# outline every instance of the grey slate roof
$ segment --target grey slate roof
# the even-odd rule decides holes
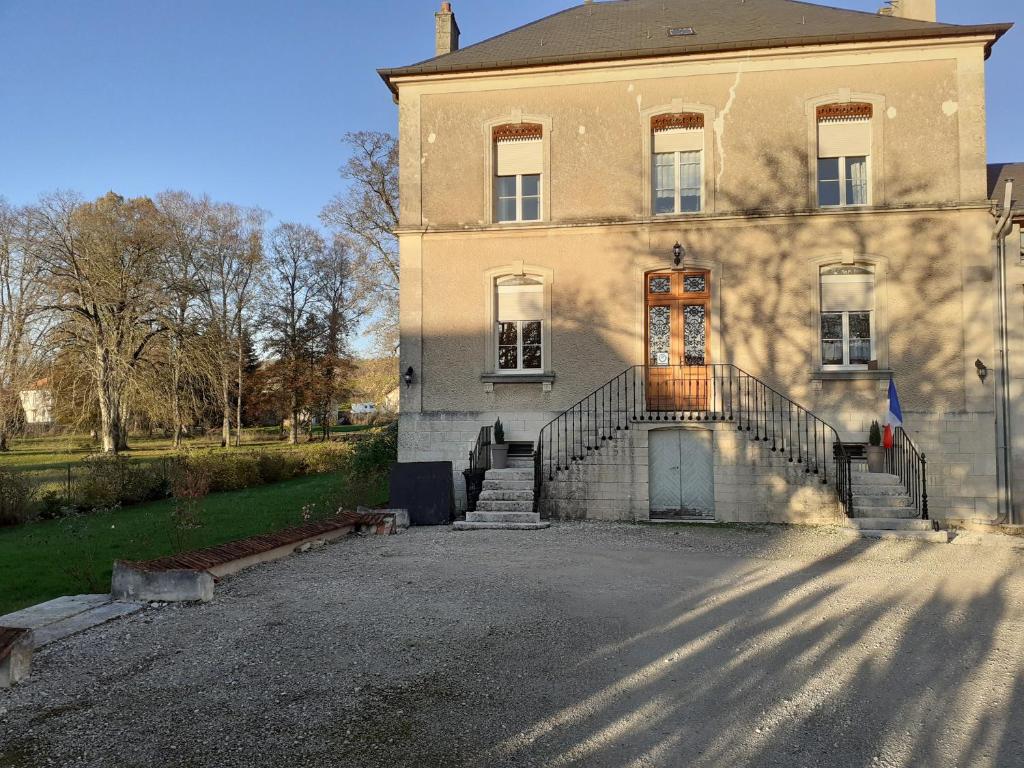
[[[615,0],[577,5],[534,22],[451,53],[408,66],[378,71],[393,90],[392,78],[403,75],[463,72],[554,64],[778,47],[788,45],[875,41],[982,34],[993,35],[997,40],[1012,24],[956,25],[903,19],[871,13],[852,11],[790,0]],[[671,36],[668,30],[690,27],[695,31],[692,35]]]
[[[1007,179],[1014,178],[1014,185],[1012,193],[1012,207],[1014,211],[1024,212],[1024,163],[996,163],[987,165],[988,175],[988,190],[990,199],[1002,205],[1005,183]]]

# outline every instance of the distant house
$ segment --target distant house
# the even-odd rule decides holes
[[[54,424],[54,399],[52,390],[49,386],[49,379],[42,379],[34,383],[32,387],[19,392],[20,402],[25,415],[25,424],[37,426],[48,426]]]

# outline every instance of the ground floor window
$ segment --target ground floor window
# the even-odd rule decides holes
[[[543,321],[544,311],[544,285],[540,278],[529,275],[519,275],[500,278],[497,282],[497,306],[495,331],[496,369],[500,372],[536,372],[544,369]]]
[[[874,317],[874,271],[869,265],[831,265],[822,269],[820,275],[821,306],[820,321],[821,363],[823,367],[840,368],[864,368],[875,358],[874,351],[875,326]]]
[[[542,366],[542,321],[534,320],[532,321],[507,321],[498,323],[498,369],[504,371],[529,370],[540,370]]]

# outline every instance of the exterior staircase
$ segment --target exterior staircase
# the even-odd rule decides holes
[[[540,515],[534,511],[534,470],[532,457],[510,458],[508,469],[488,469],[485,474],[481,492],[476,504],[476,510],[467,512],[465,521],[457,521],[454,525],[455,530],[479,530],[494,529],[517,530],[535,530],[549,527],[550,522],[540,520]]]
[[[861,537],[881,539],[905,539],[945,543],[949,541],[949,532],[936,530],[933,521],[920,519],[920,515],[900,478],[893,474],[861,472],[852,472],[852,513],[847,522],[847,526],[858,531]]]

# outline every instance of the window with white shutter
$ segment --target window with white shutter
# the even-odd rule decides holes
[[[496,326],[495,330],[496,370],[502,373],[540,372],[544,367],[543,330],[544,306],[544,285],[540,278],[529,275],[517,275],[498,279],[496,283]]]
[[[820,322],[822,367],[828,369],[864,369],[875,357],[875,289],[873,268],[866,265],[833,265],[820,269],[820,297],[821,305]]]
[[[695,113],[656,115],[651,121],[652,137],[652,154],[653,210],[656,215],[688,213],[699,213],[702,209],[704,126],[703,115]]]
[[[542,126],[524,123],[500,126],[494,129],[494,210],[495,220],[500,223],[540,221],[542,208],[543,140]]]
[[[817,108],[817,141],[818,149],[817,172],[817,195],[819,207],[841,207],[871,205],[870,174],[871,146],[873,107],[867,103],[853,102],[827,105]]]

